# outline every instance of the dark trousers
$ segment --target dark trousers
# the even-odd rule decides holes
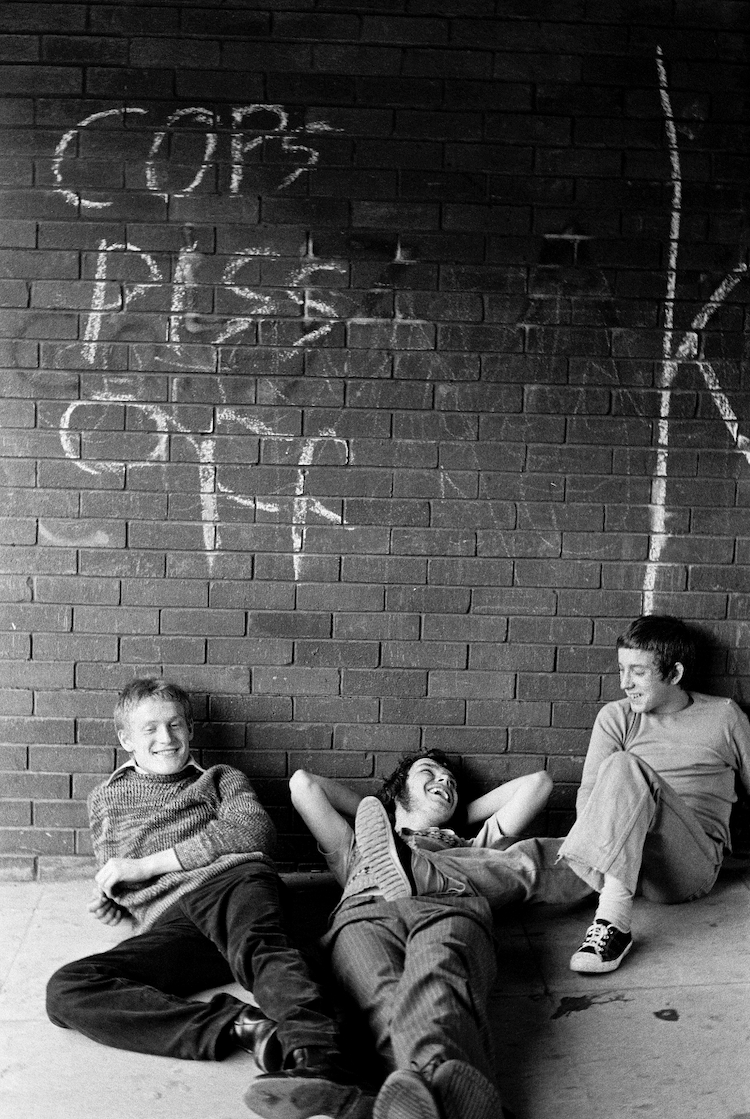
[[[148,931],[126,940],[107,951],[65,965],[50,978],[47,991],[47,1013],[54,1024],[73,1029],[101,1043],[127,1050],[187,1059],[223,1059],[232,1049],[229,1027],[245,1004],[227,993],[219,993],[206,1002],[189,1000],[195,992],[236,981],[253,994],[263,1012],[278,1023],[278,1034],[285,1057],[294,1049],[312,1045],[337,1048],[337,1025],[333,1011],[300,951],[291,944],[283,928],[279,900],[279,876],[263,862],[250,862],[228,870],[179,899]]]

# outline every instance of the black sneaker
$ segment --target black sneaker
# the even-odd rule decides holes
[[[572,955],[570,962],[570,969],[580,973],[604,973],[615,971],[634,944],[631,932],[623,932],[613,924],[600,919],[596,919],[588,929],[580,948]]]

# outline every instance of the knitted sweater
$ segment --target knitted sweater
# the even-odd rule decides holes
[[[145,881],[121,886],[116,901],[132,916],[138,932],[143,932],[180,897],[233,866],[252,860],[270,860],[275,840],[275,828],[245,775],[231,767],[219,765],[204,770],[192,761],[178,775],[155,775],[137,769],[130,760],[90,793],[88,805],[94,853],[100,868],[111,858],[139,858],[173,848],[182,868]]]

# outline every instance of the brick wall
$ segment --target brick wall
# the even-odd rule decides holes
[[[248,772],[283,832],[283,865],[304,864],[314,852],[290,811],[286,779],[299,764],[370,787],[403,749],[439,746],[461,755],[477,788],[545,765],[557,784],[541,829],[559,833],[567,824],[590,725],[600,702],[617,694],[611,646],[623,623],[643,610],[672,611],[699,625],[712,644],[706,686],[744,700],[748,686],[750,444],[747,438],[747,48],[745,0],[604,4],[581,0],[323,0],[7,3],[0,8],[2,114],[0,296],[3,474],[0,633],[1,848],[6,875],[78,873],[89,854],[84,797],[116,763],[111,713],[117,690],[135,673],[165,673],[197,694],[202,761],[228,760]]]

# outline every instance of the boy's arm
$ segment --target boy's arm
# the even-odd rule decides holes
[[[306,824],[323,852],[334,852],[349,842],[353,830],[347,819],[355,816],[361,796],[348,787],[333,779],[322,777],[301,769],[295,772],[289,782],[292,804]]]
[[[100,786],[90,795],[88,804],[93,848],[100,869],[95,878],[96,883],[104,896],[116,900],[113,892],[119,886],[137,884],[166,873],[193,869],[210,864],[224,854],[247,853],[271,854],[275,840],[275,828],[245,775],[231,767],[221,766],[202,775],[204,786],[199,803],[209,806],[213,817],[186,838],[170,843],[176,838],[169,820],[154,819],[150,837],[157,849],[141,856],[134,854],[132,844],[124,847],[111,822],[106,786]]]
[[[270,817],[259,801],[247,777],[240,771],[228,766],[217,766],[203,774],[202,780],[213,782],[209,789],[217,804],[214,818],[187,838],[175,844],[173,849],[179,862],[177,869],[189,870],[208,865],[224,854],[255,853],[271,857],[275,848],[276,830]]]
[[[625,712],[616,704],[609,704],[597,713],[584,763],[581,782],[576,799],[576,813],[580,814],[588,801],[595,783],[599,767],[608,756],[625,748],[625,740],[627,733],[627,720]]]
[[[125,884],[136,884],[169,872],[183,869],[174,848],[138,858],[109,858],[95,876],[95,883],[106,898],[116,900],[115,893],[118,886]]]
[[[733,703],[732,705],[736,713],[735,721],[732,734],[736,755],[737,764],[736,772],[746,792],[750,795],[750,721],[745,713],[738,705]]]
[[[169,870],[180,869],[180,864],[173,848],[140,857],[125,857],[119,853],[117,837],[113,834],[103,786],[99,786],[89,797],[88,805],[93,851],[100,868],[95,875],[95,895],[88,907],[94,916],[108,924],[118,923],[119,917],[113,910],[113,906],[127,913],[116,901],[115,892],[118,886],[145,881]]]
[[[499,825],[504,835],[518,834],[542,809],[548,800],[553,783],[546,771],[540,770],[506,782],[468,804],[466,811],[466,821],[468,826],[484,823],[492,816],[497,816]]]

